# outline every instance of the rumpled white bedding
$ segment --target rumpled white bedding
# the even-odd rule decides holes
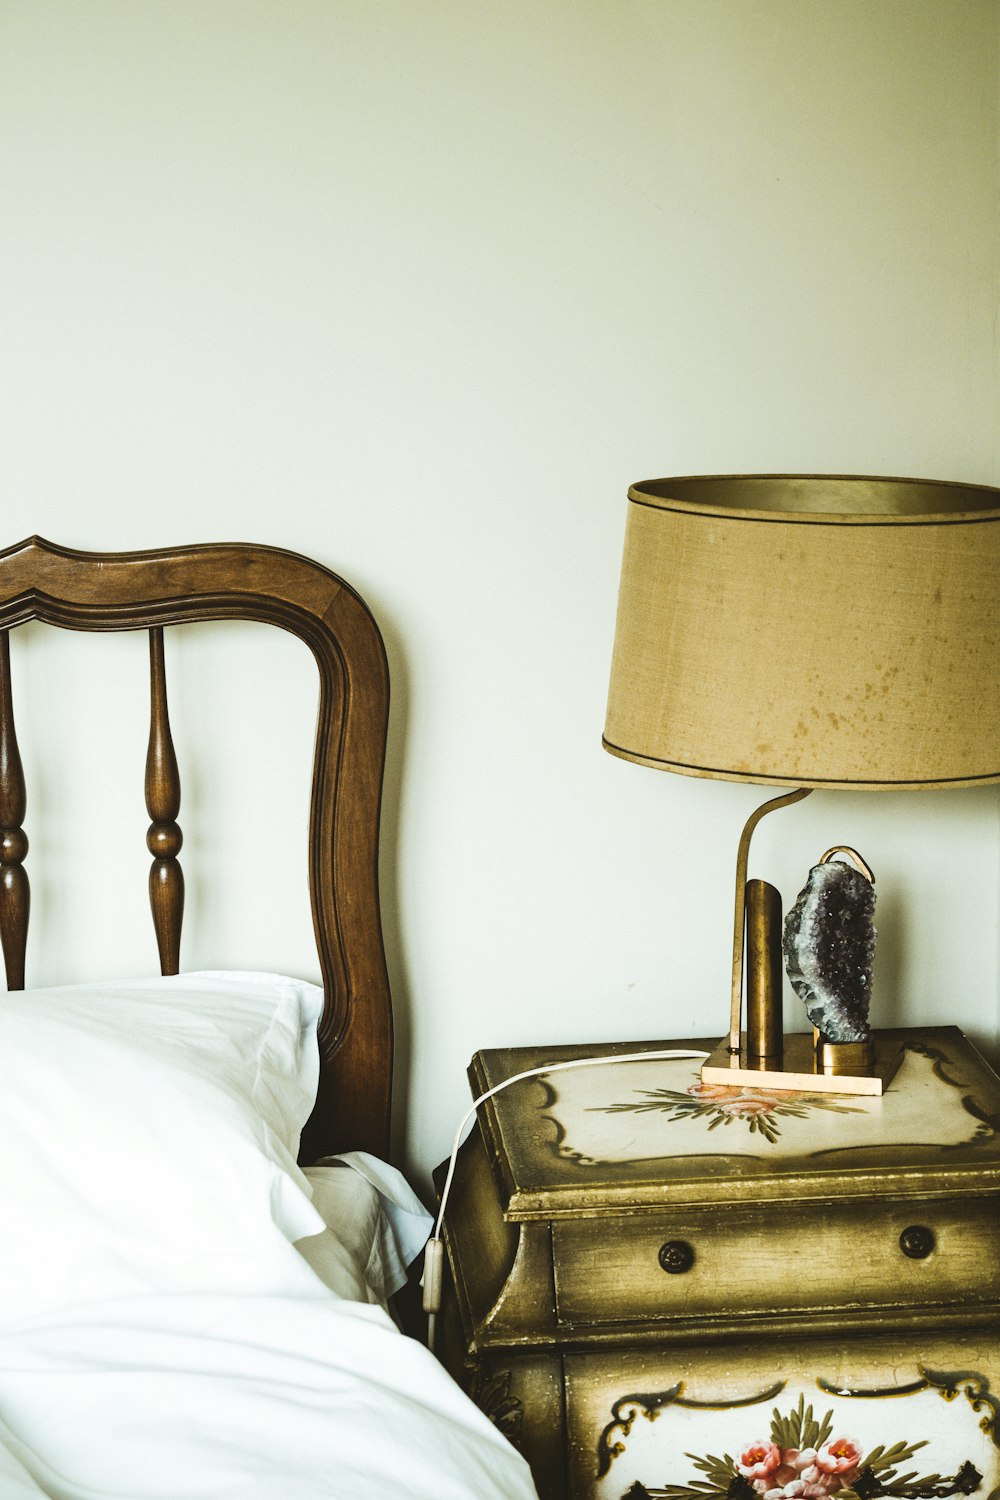
[[[407,1284],[407,1269],[423,1249],[435,1222],[398,1170],[367,1152],[354,1151],[327,1158],[303,1173],[312,1192],[312,1203],[328,1227],[319,1234],[298,1240],[295,1247],[325,1284],[343,1298],[383,1306]]]
[[[402,1285],[406,1265],[423,1243],[430,1220],[398,1171],[364,1153],[351,1153],[307,1172],[315,1204],[331,1227],[323,1234],[287,1247],[270,1294],[138,1296],[115,1298],[28,1318],[0,1330],[0,1500],[292,1500],[404,1496],[409,1500],[529,1500],[535,1494],[525,1465],[423,1348],[397,1331],[383,1304]]]
[[[420,1345],[399,1333],[383,1309],[340,1300],[316,1283],[273,1296],[135,1298],[74,1309],[5,1329],[0,1337],[0,1492],[5,1500],[219,1500],[382,1500],[533,1500],[535,1493],[526,1465]]]
[[[318,989],[281,976],[201,974],[147,982],[117,982],[4,996],[0,1010],[0,1500],[473,1500],[535,1500],[528,1467],[423,1347],[398,1332],[384,1306],[427,1231],[427,1215],[394,1169],[360,1153],[303,1174],[294,1163],[298,1134],[316,1093]]]

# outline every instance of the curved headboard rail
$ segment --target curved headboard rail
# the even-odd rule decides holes
[[[316,1107],[303,1135],[302,1161],[336,1150],[363,1149],[387,1155],[392,1063],[391,1001],[382,940],[378,884],[378,830],[388,717],[388,669],[381,634],[367,606],[346,582],[320,564],[283,549],[245,544],[209,544],[142,552],[106,553],[74,551],[34,537],[0,552],[0,631],[34,620],[77,631],[120,631],[222,619],[260,621],[281,627],[307,643],[317,664],[320,683],[309,828],[309,878],[312,913],[325,997],[320,1033],[321,1081]]]

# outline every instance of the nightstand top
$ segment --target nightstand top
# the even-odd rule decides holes
[[[673,1048],[711,1050],[718,1038],[491,1050],[475,1054],[469,1078],[476,1095],[520,1071],[576,1057],[607,1055],[608,1065],[560,1071],[516,1083],[480,1107],[481,1124],[508,1218],[519,1220],[653,1207],[661,1204],[946,1193],[972,1190],[1000,1192],[1000,1080],[956,1026],[888,1031],[907,1049],[900,1071],[881,1098],[701,1085],[698,1058],[614,1063],[616,1054]]]

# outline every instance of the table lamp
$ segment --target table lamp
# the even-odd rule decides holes
[[[1000,781],[1000,489],[955,483],[851,476],[755,475],[658,479],[631,486],[604,741],[615,756],[681,774],[793,788],[756,809],[746,824],[738,848],[729,1034],[701,1071],[706,1082],[866,1094],[882,1093],[898,1061],[898,1049],[868,1030],[866,1013],[848,1041],[833,1023],[839,1001],[824,992],[825,976],[802,975],[809,963],[836,968],[834,925],[845,926],[856,988],[870,981],[872,873],[854,850],[827,850],[780,933],[780,897],[766,882],[746,880],[751,834],[762,816],[819,788],[890,791],[972,786]],[[780,947],[815,1028],[811,1035],[782,1037]],[[746,1026],[743,1021],[743,969],[747,970]]]

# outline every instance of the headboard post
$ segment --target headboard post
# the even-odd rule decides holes
[[[184,903],[184,879],[178,857],[184,839],[177,821],[181,798],[180,777],[169,723],[162,626],[149,629],[151,700],[150,729],[145,772],[145,795],[147,811],[152,821],[147,832],[147,846],[154,859],[149,874],[149,894],[162,975],[176,975],[179,971],[180,938]]]
[[[23,864],[28,848],[28,840],[22,827],[26,812],[26,789],[14,724],[10,662],[9,630],[0,631],[0,940],[3,950],[8,990],[21,990],[24,986],[25,959],[30,899],[29,880]]]

